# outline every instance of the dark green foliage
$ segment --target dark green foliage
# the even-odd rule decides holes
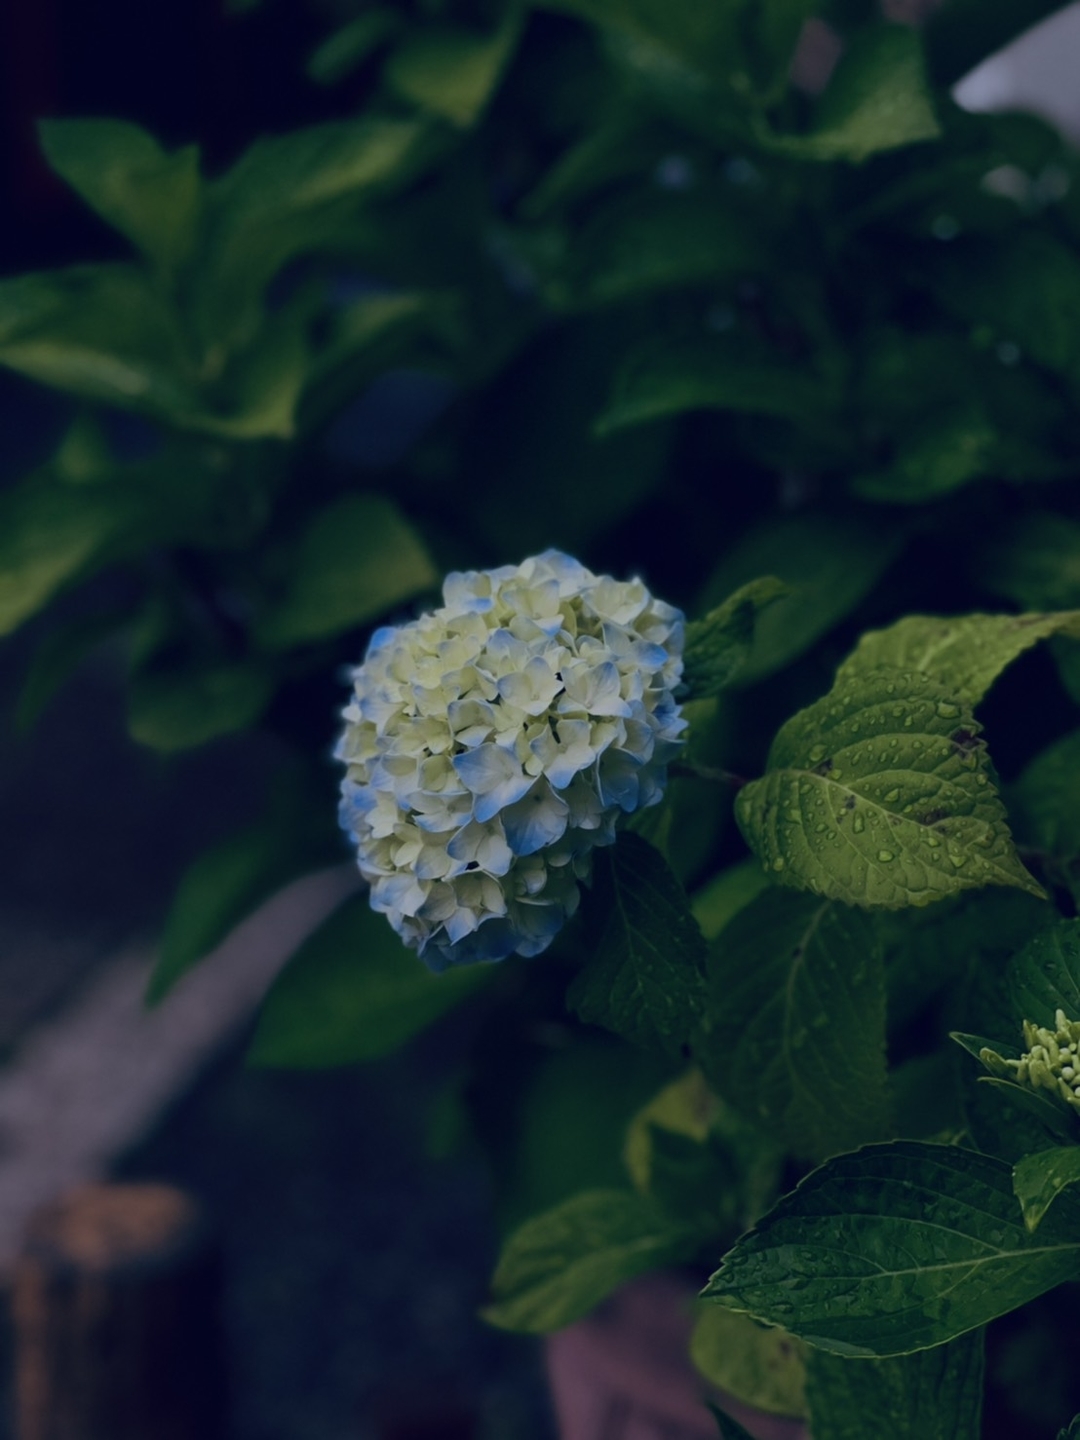
[[[250,140],[229,169],[209,174],[195,145],[169,149],[125,118],[47,121],[40,130],[47,163],[117,236],[116,259],[0,281],[0,364],[63,393],[77,410],[53,457],[0,494],[0,634],[37,629],[19,713],[29,724],[89,654],[126,672],[130,733],[164,755],[264,728],[300,759],[261,823],[204,853],[181,881],[150,991],[158,999],[255,907],[292,879],[340,858],[328,763],[345,685],[372,629],[430,601],[445,570],[505,563],[557,544],[605,574],[637,575],[688,615],[683,697],[691,735],[662,805],[634,816],[596,863],[580,916],[544,958],[431,976],[360,896],[345,903],[297,953],[271,991],[254,1042],[259,1062],[314,1067],[383,1055],[483,987],[470,1101],[485,1139],[499,1135],[500,1213],[513,1219],[488,1318],[527,1331],[568,1323],[644,1268],[729,1252],[708,1291],[728,1309],[695,1342],[707,1368],[776,1412],[802,1407],[803,1353],[814,1440],[978,1435],[983,1324],[1080,1272],[1077,1118],[1064,1100],[979,1065],[982,1049],[1015,1059],[1024,1021],[1080,1020],[1076,898],[1080,893],[1080,421],[1080,161],[1046,124],[1029,116],[964,114],[949,89],[968,68],[1056,6],[1015,0],[947,0],[922,27],[887,24],[865,0],[435,0],[335,6],[333,27],[298,65],[320,89],[307,126]],[[134,412],[149,439],[134,461],[113,450],[112,411]],[[806,39],[833,26],[836,68],[809,74]]]

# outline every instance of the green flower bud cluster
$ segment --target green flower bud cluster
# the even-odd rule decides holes
[[[1049,1091],[1057,1095],[1074,1109],[1080,1112],[1080,1021],[1070,1021],[1060,1008],[1055,1013],[1055,1030],[1037,1026],[1027,1019],[1022,1023],[1026,1051],[1018,1060],[1007,1060],[989,1048],[982,1050],[980,1057],[987,1066],[998,1074],[1035,1088]]]

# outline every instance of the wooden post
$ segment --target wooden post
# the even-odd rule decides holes
[[[15,1335],[16,1440],[215,1440],[225,1432],[224,1374],[218,1320],[220,1269],[197,1203],[180,1190],[159,1184],[99,1184],[83,1186],[33,1217],[14,1276],[12,1304]]]

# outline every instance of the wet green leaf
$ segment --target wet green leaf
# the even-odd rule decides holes
[[[883,1360],[850,1359],[815,1349],[807,1354],[807,1395],[815,1440],[864,1440],[869,1427],[883,1436],[910,1436],[925,1440],[980,1440],[983,1393],[984,1335],[980,1328],[936,1348]]]
[[[480,1314],[499,1328],[530,1333],[542,1333],[561,1328],[586,1314],[620,1284],[647,1270],[688,1258],[695,1246],[695,1233],[679,1225],[648,1199],[632,1191],[604,1190],[579,1193],[554,1209],[528,1220],[505,1243],[492,1283],[493,1301]]]
[[[837,673],[838,686],[885,666],[923,673],[965,706],[975,706],[1006,667],[1033,645],[1055,634],[1080,638],[1080,609],[1052,614],[997,615],[975,614],[954,617],[908,616],[884,630],[867,632]]]
[[[601,1024],[637,1044],[680,1056],[699,1022],[705,991],[705,943],[680,885],[656,850],[637,835],[624,833],[614,848],[597,855],[594,908],[606,920],[591,958],[572,983],[567,1002],[586,1023]]]
[[[708,1005],[697,1057],[717,1092],[756,1124],[783,1137],[793,1152],[814,1160],[891,1134],[885,1056],[885,993],[881,948],[869,920],[859,912],[811,897],[772,891],[760,895],[729,921],[710,948]]]
[[[803,136],[763,132],[762,143],[780,152],[815,161],[846,160],[860,162],[878,153],[938,138],[941,134],[927,78],[921,39],[917,28],[877,22],[854,34],[817,106],[811,130]]]
[[[959,891],[991,884],[1016,886],[1038,896],[1043,893],[1016,855],[986,750],[971,712],[953,700],[953,693],[920,672],[884,668],[844,675],[828,695],[788,721],[774,740],[765,777],[742,788],[736,800],[736,818],[748,842],[777,881],[867,908],[924,905]]]
[[[1013,1174],[1014,1187],[1029,1230],[1034,1231],[1039,1225],[1049,1208],[1064,1190],[1080,1184],[1080,1144],[1040,1151],[1026,1156],[1016,1163]]]
[[[385,918],[371,910],[366,894],[348,900],[301,946],[271,988],[261,1012],[248,1058],[251,1064],[292,1068],[323,1068],[372,1060],[390,1053],[492,979],[494,971],[489,965],[462,966],[436,976],[402,943]]]
[[[811,1174],[733,1248],[707,1286],[706,1296],[769,1323],[780,1324],[817,1347],[844,1356],[884,1357],[928,1349],[973,1330],[1066,1280],[1080,1280],[1080,1208],[1065,1195],[1033,1237],[1024,1227],[1008,1164],[977,1152],[918,1141],[899,1141],[836,1157]]]

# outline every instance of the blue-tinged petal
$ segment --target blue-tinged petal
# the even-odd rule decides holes
[[[566,829],[569,808],[544,779],[537,782],[526,796],[502,812],[502,819],[507,842],[514,854],[521,856],[532,855],[558,840]]]

